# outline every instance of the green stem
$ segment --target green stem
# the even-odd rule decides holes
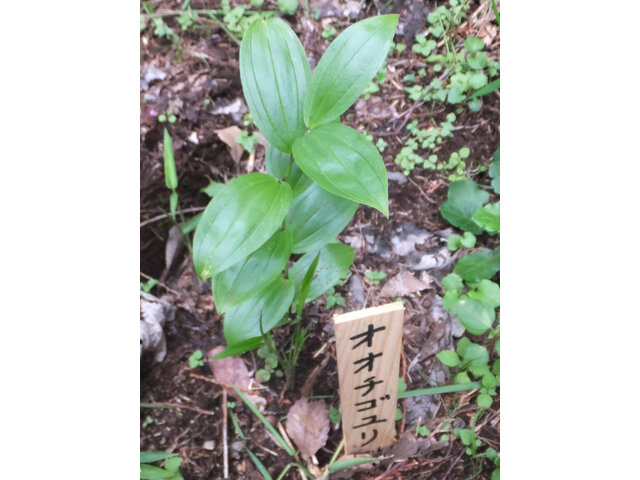
[[[398,394],[399,399],[418,396],[433,395],[445,393],[451,393],[476,389],[481,387],[480,382],[471,382],[463,384],[448,385],[437,387],[421,389],[406,391]]]

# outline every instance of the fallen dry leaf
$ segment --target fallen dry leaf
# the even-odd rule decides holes
[[[389,279],[381,290],[379,295],[383,297],[402,297],[408,295],[413,292],[420,291],[428,288],[429,284],[421,280],[417,279],[414,275],[409,272],[402,272]]]
[[[286,423],[286,431],[291,438],[299,448],[302,456],[308,459],[317,452],[320,448],[326,444],[330,427],[329,414],[329,409],[323,400],[310,402],[304,397],[294,403],[289,411]]]
[[[266,405],[266,400],[250,388],[252,384],[256,384],[248,370],[243,360],[238,356],[232,356],[217,360],[208,361],[212,370],[214,379],[220,384],[228,389],[229,393],[235,395],[235,391],[230,387],[235,386],[244,393],[255,405],[261,409]],[[208,351],[209,359],[225,349],[223,346],[218,346]]]
[[[218,136],[230,149],[230,153],[232,158],[234,162],[238,163],[244,151],[242,146],[235,141],[235,140],[241,136],[242,131],[239,127],[235,126],[231,126],[223,129],[215,130],[215,132]]]

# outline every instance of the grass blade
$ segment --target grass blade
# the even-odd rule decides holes
[[[265,426],[270,433],[271,433],[278,444],[291,456],[295,457],[295,452],[289,447],[285,441],[279,433],[268,421],[260,412],[254,404],[235,386],[232,387],[236,393],[256,416]]]
[[[418,396],[433,395],[445,393],[451,393],[472,390],[482,387],[479,382],[470,382],[462,384],[449,385],[438,387],[419,389],[406,391],[398,394],[398,399]]]
[[[360,458],[353,458],[340,460],[336,462],[329,466],[328,471],[331,473],[344,469],[359,465],[383,460],[386,457],[362,457]]]
[[[257,456],[252,453],[246,446],[245,449],[249,455],[254,464],[258,470],[263,476],[266,480],[273,480],[267,469]]]
[[[477,97],[486,95],[496,90],[500,89],[500,78],[499,78],[479,89],[470,97],[473,98],[477,98]]]

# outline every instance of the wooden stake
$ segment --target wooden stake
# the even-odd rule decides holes
[[[402,339],[404,307],[401,301],[389,304],[334,316],[343,431],[347,454],[370,452],[390,445],[395,441],[394,433],[400,353],[402,346]]]

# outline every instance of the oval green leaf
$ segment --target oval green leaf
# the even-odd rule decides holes
[[[293,149],[294,159],[304,173],[328,192],[375,208],[388,217],[388,181],[385,166],[379,152],[364,135],[349,127],[338,123],[332,123],[317,128],[294,142]]]
[[[240,74],[244,94],[255,123],[269,142],[284,153],[290,153],[293,141],[304,133],[305,129],[303,118],[303,102],[311,74],[309,64],[302,46],[296,35],[286,23],[276,18],[265,20],[260,19],[251,24],[244,35],[240,49]]]
[[[500,270],[500,256],[498,248],[494,253],[489,249],[483,248],[475,252],[460,259],[455,266],[455,272],[461,277],[468,282],[478,282],[483,279],[490,279]]]
[[[260,322],[262,318],[262,330],[266,333],[276,326],[280,320],[285,314],[291,304],[294,294],[294,285],[292,281],[278,277],[263,291],[246,302],[228,310],[225,316],[223,328],[226,341],[228,346],[232,346],[238,343],[251,338],[261,336]]]
[[[489,200],[490,194],[478,188],[477,184],[471,180],[460,180],[450,184],[448,192],[448,200],[441,205],[440,210],[443,217],[453,225],[465,231],[469,231],[475,234],[481,234],[483,229],[471,219],[474,213]]]
[[[452,309],[452,313],[457,316],[461,323],[469,333],[476,335],[480,335],[486,332],[491,326],[495,318],[495,310],[491,307],[484,303],[476,300],[465,298],[461,298]],[[466,353],[463,357],[467,360]]]
[[[288,184],[279,182],[270,176],[258,173],[252,173],[232,180],[210,201],[196,230],[193,245],[194,264],[199,277],[204,280],[223,271],[242,260],[258,248],[272,236],[284,220],[292,199],[292,192]]]
[[[331,241],[335,241],[336,237],[350,221],[358,207],[357,203],[329,193],[317,184],[314,183],[300,195],[293,199],[285,222],[286,230],[291,232],[293,239],[293,253],[302,253],[317,249]]]
[[[232,307],[240,304],[248,300],[253,296],[258,294],[270,284],[282,271],[286,265],[292,250],[292,237],[290,232],[284,231],[275,234],[264,244],[244,260],[212,278],[212,289],[217,311],[222,314]]]
[[[394,36],[399,16],[394,14],[368,18],[349,27],[332,42],[320,60],[311,79],[304,103],[304,121],[311,128],[333,121],[348,109],[362,93],[382,65],[386,56]]]
[[[355,252],[350,246],[339,243],[331,243],[320,249],[320,254],[318,263],[309,289],[307,295],[306,301],[311,301],[323,294],[348,274],[349,268],[354,260]],[[305,254],[297,261],[289,271],[289,278],[292,279],[296,286],[296,292],[300,290],[306,272],[318,253],[318,251],[313,251]]]

